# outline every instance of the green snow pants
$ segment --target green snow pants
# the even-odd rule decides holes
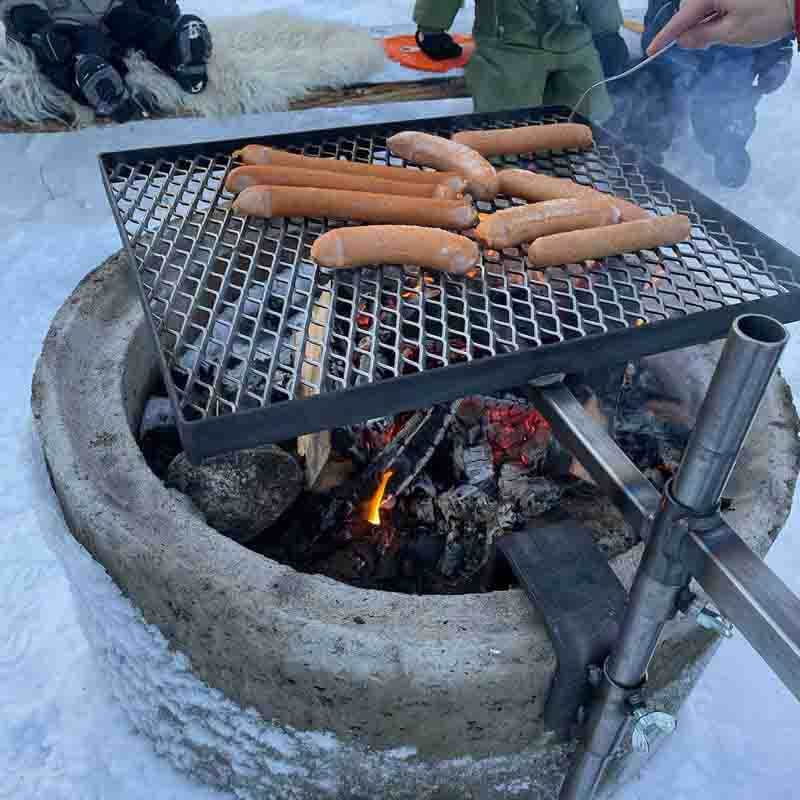
[[[478,39],[476,50],[465,71],[467,84],[477,112],[488,112],[544,105],[562,105],[573,107],[588,88],[604,78],[601,62],[593,43],[569,53],[555,53],[506,44],[496,41],[482,41]],[[581,106],[580,113],[599,123],[605,122],[612,115],[612,105],[605,87],[601,86],[594,90]]]

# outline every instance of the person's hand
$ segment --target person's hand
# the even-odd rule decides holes
[[[678,11],[654,39],[648,48],[648,55],[654,55],[675,40],[683,47],[698,49],[714,44],[729,44],[752,45],[765,44],[779,39],[792,33],[793,25],[787,0],[685,0]]]

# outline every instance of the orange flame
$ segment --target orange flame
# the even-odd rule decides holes
[[[369,503],[367,513],[367,519],[369,523],[378,527],[381,523],[380,513],[381,507],[389,481],[394,474],[392,470],[388,470],[383,475],[376,491]]]

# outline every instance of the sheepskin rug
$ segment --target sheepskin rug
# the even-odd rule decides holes
[[[149,62],[139,53],[131,52],[126,59],[130,70],[126,80],[134,95],[145,106],[165,115],[188,114],[199,116],[215,116],[285,110],[290,101],[299,99],[314,88],[338,88],[365,80],[383,67],[384,57],[381,46],[364,29],[314,21],[280,11],[273,11],[251,16],[208,19],[214,43],[214,51],[209,67],[209,85],[201,95],[191,95],[182,91],[176,82]],[[55,119],[73,126],[90,125],[94,120],[93,112],[53,86],[38,70],[32,56],[26,48],[6,41],[0,24],[0,119],[29,126]]]

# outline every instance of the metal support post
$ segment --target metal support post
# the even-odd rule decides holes
[[[644,685],[648,666],[664,625],[676,613],[678,598],[689,582],[691,559],[685,559],[684,543],[688,537],[688,518],[716,516],[719,501],[788,338],[785,328],[768,317],[750,315],[735,320],[677,475],[665,493],[647,539],[647,547],[635,579],[618,644],[606,664],[603,683],[589,719],[584,740],[562,789],[561,800],[591,800],[609,759],[623,736],[631,717],[630,697]],[[623,492],[629,507],[639,505]]]

